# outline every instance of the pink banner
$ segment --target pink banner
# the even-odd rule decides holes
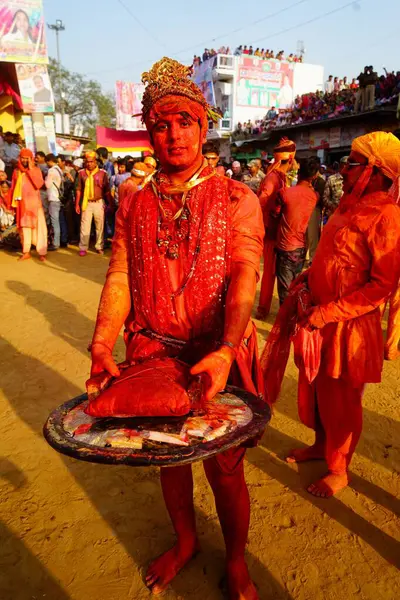
[[[117,128],[118,129],[129,131],[145,130],[145,127],[141,120],[141,116],[133,116],[140,114],[142,109],[142,99],[145,87],[143,84],[133,83],[121,81],[116,81],[116,106]]]

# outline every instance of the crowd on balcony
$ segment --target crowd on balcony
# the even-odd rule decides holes
[[[303,62],[303,55],[297,55],[290,53],[287,57],[283,49],[275,53],[273,50],[261,48],[253,49],[253,46],[241,45],[234,50],[233,55],[236,56],[247,55],[256,57],[267,60],[268,59],[272,59],[291,62]],[[231,48],[223,46],[217,50],[213,49],[205,49],[203,55],[201,56],[194,55],[193,62],[193,67],[199,67],[201,64],[218,55],[231,55]]]
[[[247,55],[254,56],[259,58],[268,59],[273,59],[282,61],[295,62],[303,62],[303,55],[296,55],[292,53],[287,56],[283,49],[275,53],[273,50],[261,48],[257,47],[254,51],[253,46],[244,46],[240,45],[234,52],[235,56]]]
[[[233,134],[233,139],[240,140],[266,133],[271,129],[291,126],[313,121],[331,119],[336,117],[364,112],[387,105],[397,104],[400,92],[400,72],[387,72],[379,77],[372,67],[365,67],[364,72],[348,83],[348,77],[341,78],[330,75],[325,84],[325,90],[306,94],[296,97],[292,108],[280,110],[272,106],[263,119],[258,121],[249,121],[245,123],[238,123]]]

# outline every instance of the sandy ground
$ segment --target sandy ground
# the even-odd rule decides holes
[[[17,264],[16,255],[0,252],[1,393],[0,408],[0,600],[142,600],[150,596],[141,579],[150,559],[168,547],[174,538],[163,503],[156,469],[103,466],[79,462],[59,455],[45,443],[41,431],[47,416],[53,407],[82,392],[89,368],[88,347],[108,259],[92,254],[81,260],[74,248],[51,254],[45,266],[36,259]],[[290,362],[277,412],[259,447],[248,452],[247,473],[253,508],[248,550],[249,566],[262,600],[346,600],[354,598],[369,600],[395,600],[400,598],[400,524],[400,362],[385,365],[383,384],[368,387],[365,396],[365,424],[363,436],[352,465],[352,485],[333,500],[314,499],[303,488],[325,470],[321,463],[300,467],[285,464],[280,458],[293,446],[311,441],[311,433],[298,422],[296,407],[296,370]],[[223,597],[217,586],[223,574],[223,544],[212,499],[200,464],[195,466],[195,499],[203,552],[179,575],[166,595],[166,599],[215,600]],[[261,344],[271,324],[258,323]],[[117,350],[118,359],[124,358],[121,341]]]

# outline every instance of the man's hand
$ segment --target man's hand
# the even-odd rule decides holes
[[[91,377],[105,371],[114,377],[118,377],[120,375],[120,371],[114,360],[112,356],[112,352],[105,345],[97,343],[93,343],[91,347],[92,364],[91,369]]]
[[[192,375],[198,375],[205,372],[208,376],[206,382],[206,389],[204,397],[205,402],[213,399],[217,393],[225,389],[231,368],[236,356],[235,351],[226,346],[222,346],[220,349],[208,355],[198,363],[192,367],[191,372]]]
[[[317,329],[322,329],[326,324],[324,320],[319,306],[314,306],[308,311],[306,313],[300,321],[299,325],[310,331]]]
[[[80,206],[81,205],[77,204],[75,206],[76,213],[79,215],[81,214],[81,211]]]

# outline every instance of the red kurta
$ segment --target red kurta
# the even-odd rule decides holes
[[[380,382],[383,363],[383,339],[380,320],[380,305],[388,299],[398,281],[400,269],[400,211],[387,193],[375,193],[362,197],[355,206],[345,199],[329,221],[325,228],[313,262],[308,274],[308,284],[314,304],[319,306],[326,325],[321,330],[323,340],[320,373],[312,384],[308,384],[301,372],[299,380],[299,415],[303,422],[317,431],[317,439],[325,439],[325,456],[331,473],[342,474],[346,472],[361,433],[362,425],[362,412],[361,403],[364,383]]]
[[[259,303],[259,311],[266,316],[269,314],[272,300],[276,273],[276,256],[275,251],[279,220],[276,216],[276,205],[279,192],[285,188],[286,184],[286,176],[278,171],[274,171],[266,176],[261,184],[260,189],[258,193],[263,216],[265,230],[264,249],[263,255],[264,259],[263,269],[263,273]]]
[[[28,228],[35,229],[37,226],[38,210],[42,205],[40,195],[40,190],[44,183],[41,171],[39,167],[33,167],[22,175],[23,179],[22,184],[22,199],[17,202],[17,224],[18,228]],[[16,168],[13,173],[11,194],[13,194],[19,172],[19,168]]]
[[[132,311],[126,323],[127,358],[131,360],[155,355],[161,356],[172,352],[159,341],[147,337],[138,333],[141,329],[148,329],[158,334],[186,341],[197,339],[201,340],[198,359],[213,349],[209,342],[216,342],[222,337],[224,318],[224,300],[232,262],[250,264],[258,274],[264,231],[258,198],[243,184],[217,175],[197,186],[192,192],[188,204],[191,213],[189,239],[179,245],[179,258],[175,260],[167,259],[157,246],[157,231],[159,214],[159,201],[150,184],[133,196],[126,196],[117,213],[115,235],[109,273],[122,272],[130,275],[132,303]],[[233,370],[240,378],[237,382],[253,393],[262,390],[254,328],[250,321]],[[185,290],[173,297],[186,281]],[[193,273],[188,281],[187,277],[193,268]],[[200,176],[208,174],[207,168]]]
[[[357,385],[369,382],[380,382],[383,363],[383,343],[379,307],[393,292],[399,279],[400,265],[400,210],[387,193],[376,193],[363,197],[356,205],[344,210],[343,205],[333,215],[326,226],[308,276],[308,284],[315,304],[320,306],[323,319],[327,324],[321,331],[323,338],[322,360],[330,377],[343,378]]]

